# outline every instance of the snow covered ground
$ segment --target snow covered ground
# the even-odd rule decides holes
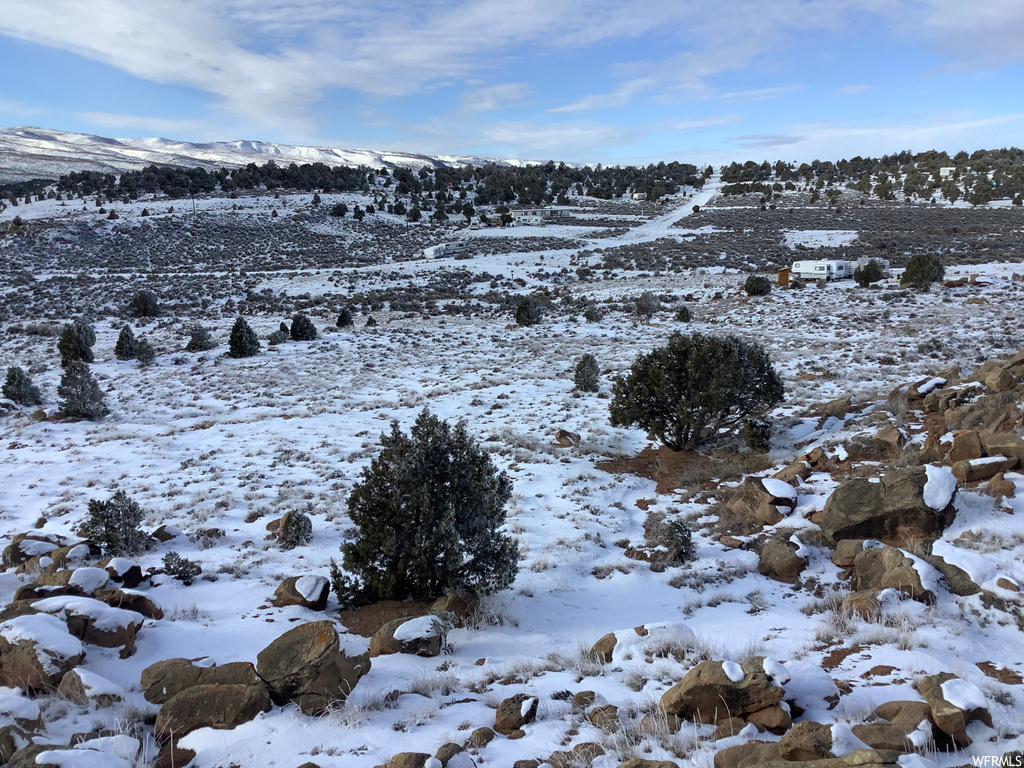
[[[659,494],[649,478],[601,470],[600,462],[634,456],[650,443],[641,431],[610,427],[607,410],[612,377],[675,332],[732,333],[765,344],[786,383],[787,401],[777,410],[770,473],[816,445],[839,446],[867,426],[808,415],[807,407],[845,395],[882,405],[891,389],[957,363],[967,368],[1023,347],[1021,266],[1005,263],[948,268],[947,278],[978,275],[972,284],[917,295],[892,284],[865,291],[848,282],[746,298],[736,269],[697,269],[675,273],[613,272],[602,276],[599,258],[579,251],[686,237],[685,216],[714,196],[714,187],[653,218],[637,217],[628,233],[595,239],[587,226],[466,231],[459,236],[482,238],[556,237],[579,240],[579,247],[480,254],[470,261],[407,261],[390,275],[376,264],[250,275],[259,290],[316,297],[343,283],[352,292],[419,283],[456,268],[521,279],[517,292],[548,291],[554,307],[545,323],[522,329],[506,314],[450,315],[373,310],[378,326],[335,329],[336,306],[312,309],[320,339],[269,346],[264,339],[286,318],[267,314],[249,318],[264,343],[262,355],[241,361],[225,357],[230,316],[218,312],[131,325],[162,352],[150,369],[114,359],[113,349],[123,318],[99,316],[93,367],[113,413],[101,422],[32,421],[24,408],[0,418],[0,519],[6,535],[33,530],[73,537],[90,501],[123,489],[147,510],[146,528],[173,525],[185,533],[140,555],[142,569],[157,568],[169,550],[200,563],[203,573],[191,587],[158,574],[140,589],[165,611],[140,629],[134,655],[122,661],[116,650],[89,646],[83,668],[127,692],[124,702],[103,709],[48,695],[38,698],[47,739],[65,745],[74,733],[117,726],[155,709],[140,694],[140,671],[153,662],[174,657],[246,662],[295,623],[324,617],[309,609],[270,607],[274,590],[286,576],[326,575],[350,529],[345,500],[393,419],[406,429],[424,406],[444,419],[461,419],[515,482],[507,529],[519,542],[522,558],[514,588],[486,599],[479,624],[451,632],[449,656],[380,656],[341,709],[316,719],[281,706],[231,731],[200,729],[183,740],[201,766],[377,766],[399,751],[430,752],[493,723],[497,702],[521,692],[540,698],[537,720],[518,741],[499,737],[472,756],[478,765],[506,766],[590,740],[606,747],[593,768],[613,768],[632,753],[707,767],[720,746],[693,728],[636,743],[611,736],[574,713],[562,692],[595,691],[633,724],[700,658],[739,662],[755,653],[780,661],[808,718],[842,727],[862,722],[880,702],[918,698],[913,686],[922,676],[949,670],[967,681],[949,695],[959,699],[983,697],[997,727],[977,729],[975,745],[957,754],[925,753],[941,767],[1024,746],[1024,688],[995,681],[975,665],[986,661],[1021,675],[1021,625],[975,600],[942,593],[934,607],[904,600],[881,625],[831,612],[842,582],[803,514],[820,508],[837,483],[825,472],[800,485],[794,513],[776,528],[792,528],[811,560],[799,588],[757,574],[757,554],[719,544],[713,507],[741,477],[705,492],[696,487]],[[957,516],[935,550],[990,588],[1000,576],[1024,582],[1024,495],[1000,505],[977,490],[958,495]],[[625,554],[627,545],[642,546],[647,516],[661,512],[693,523],[698,559],[660,573]],[[655,649],[657,633],[630,655],[602,666],[583,651],[607,633],[662,622],[681,627],[668,649],[679,650],[682,635],[700,652],[685,658]],[[20,337],[3,362],[31,369],[52,414],[60,371],[52,338]],[[266,523],[294,509],[311,515],[312,543],[286,552],[267,536]],[[220,346],[206,354],[183,352],[183,328],[193,319],[213,326]],[[589,351],[601,365],[600,393],[573,393],[572,366]],[[664,308],[651,323],[638,323],[628,308],[646,290],[663,297]],[[263,198],[198,202],[212,215],[230,216],[230,204],[287,209],[278,201]],[[61,216],[70,207],[49,201],[17,209],[24,218]],[[0,604],[31,579],[12,570],[0,575]],[[852,233],[837,231],[800,234],[791,243],[839,242]],[[599,323],[556,307],[608,306]],[[553,437],[560,428],[581,435],[579,447],[560,448]],[[342,649],[361,654],[368,639],[345,632]],[[598,274],[564,283],[553,278],[589,266]],[[684,303],[694,316],[688,325],[673,319]],[[41,312],[20,321],[65,322]],[[132,221],[142,202],[117,208]],[[838,690],[844,693],[830,710],[825,699]],[[338,617],[333,594],[325,616]],[[296,195],[288,210],[309,204]]]

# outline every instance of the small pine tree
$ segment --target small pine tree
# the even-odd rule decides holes
[[[578,390],[582,392],[594,392],[598,391],[599,366],[594,355],[587,353],[580,358],[575,367],[574,374],[574,382]]]
[[[152,291],[146,290],[140,290],[134,296],[128,307],[128,313],[133,317],[140,317],[147,318],[156,317],[159,313],[158,299]]]
[[[666,524],[665,542],[668,564],[677,566],[685,564],[695,559],[696,555],[696,547],[692,538],[692,529],[685,520],[672,520]]]
[[[109,413],[103,393],[93,376],[87,364],[79,360],[73,360],[66,367],[57,391],[61,411],[67,416],[91,420],[101,419]]]
[[[7,369],[6,379],[2,388],[2,393],[4,397],[9,399],[20,405],[27,406],[40,405],[42,402],[40,390],[34,385],[29,376],[21,367],[13,366]]]
[[[583,315],[587,322],[600,322],[604,316],[604,312],[599,307],[594,304],[589,304],[584,311]]]
[[[645,322],[649,323],[655,314],[660,308],[660,300],[651,292],[645,292],[635,301],[635,308],[637,316]]]
[[[865,264],[859,266],[855,269],[853,277],[856,283],[863,288],[867,288],[872,283],[883,279],[883,270],[881,264],[876,260],[873,259]]]
[[[164,555],[162,561],[165,573],[175,579],[182,582],[186,586],[193,584],[196,576],[202,572],[201,567],[196,563],[183,557],[178,553],[174,551],[170,551]]]
[[[60,336],[57,347],[61,357],[61,365],[66,368],[72,361],[80,361],[86,363],[92,363],[94,359],[92,348],[96,340],[95,333],[91,325],[80,319],[65,325]]]
[[[769,453],[771,446],[772,424],[767,418],[762,416],[744,419],[741,426],[740,434],[748,449],[756,453]]]
[[[146,536],[139,527],[144,515],[144,510],[122,490],[118,490],[110,499],[103,501],[93,499],[88,502],[88,517],[82,528],[81,533],[91,546],[98,548],[106,557],[136,555],[146,548]]]
[[[290,334],[290,330],[286,321],[282,321],[279,326],[279,331],[287,338]]]
[[[312,522],[307,515],[299,511],[293,511],[286,514],[282,520],[279,535],[280,544],[282,549],[289,550],[308,543],[312,540]]]
[[[930,254],[914,254],[910,258],[901,280],[902,285],[913,287],[918,290],[927,291],[933,282],[941,282],[944,278],[945,270],[940,257]]]
[[[684,323],[689,323],[691,320],[691,312],[687,306],[682,306],[677,310],[676,317],[676,321]]]
[[[750,275],[746,280],[743,287],[748,296],[764,296],[769,294],[771,290],[771,283],[768,278],[760,275]]]
[[[291,334],[291,338],[296,341],[315,340],[318,334],[315,326],[311,319],[306,315],[302,313],[298,313],[292,318]]]
[[[186,347],[186,351],[191,352],[208,351],[213,349],[217,346],[209,330],[198,324],[193,324],[190,329],[190,337]]]
[[[157,355],[155,349],[149,341],[143,337],[138,340],[136,348],[136,358],[140,368],[146,368],[150,366],[155,362]]]
[[[120,360],[130,360],[136,358],[137,348],[138,345],[134,333],[129,325],[125,325],[120,332],[114,349],[115,357]]]
[[[432,599],[461,588],[481,594],[510,587],[517,570],[518,546],[500,530],[506,519],[505,506],[512,495],[511,481],[494,467],[488,454],[468,435],[462,422],[452,427],[423,409],[408,435],[393,421],[391,433],[380,436],[382,447],[350,494],[348,505],[350,518],[358,530],[358,537],[342,546],[344,574],[334,568],[335,587],[343,604],[363,604],[386,599]]]
[[[279,329],[269,334],[268,339],[269,345],[275,346],[284,343],[288,340],[288,334]]]
[[[518,306],[515,314],[515,318],[518,325],[526,327],[535,325],[541,321],[543,317],[543,309],[539,301],[533,297],[529,296],[522,299]]]
[[[368,316],[365,322],[364,327],[376,327],[378,323],[376,319],[372,316]]]
[[[239,317],[234,324],[229,339],[229,356],[235,358],[243,358],[257,355],[260,350],[260,344],[257,336],[244,318]]]
[[[351,310],[347,307],[342,307],[337,318],[336,325],[339,328],[345,328],[353,325],[353,318]]]

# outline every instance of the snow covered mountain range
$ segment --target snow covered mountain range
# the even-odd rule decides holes
[[[213,168],[240,166],[253,162],[262,164],[270,160],[285,164],[322,162],[332,166],[340,165],[384,167],[479,164],[490,162],[512,165],[527,165],[529,161],[507,160],[469,156],[443,155],[438,156],[377,150],[285,145],[266,142],[243,140],[224,142],[193,143],[162,138],[112,138],[27,126],[0,128],[0,181],[15,181],[36,178],[54,178],[71,171],[88,170],[113,173],[142,168],[152,164]]]

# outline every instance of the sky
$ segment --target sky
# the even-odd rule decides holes
[[[190,141],[258,140],[294,144],[574,162],[635,163],[837,159],[934,148],[954,151],[1024,145],[1024,1],[1011,0],[418,0],[7,0],[0,15],[0,126],[30,125],[117,137],[157,136]]]

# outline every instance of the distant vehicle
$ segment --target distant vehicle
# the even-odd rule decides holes
[[[470,252],[471,248],[470,243],[463,241],[458,241],[451,243],[444,243],[428,247],[423,250],[423,258],[430,259],[448,257],[456,257]]]
[[[820,280],[824,279],[828,281],[851,278],[854,270],[853,263],[843,260],[817,260],[815,261],[798,261],[793,263],[790,272],[791,278]]]

